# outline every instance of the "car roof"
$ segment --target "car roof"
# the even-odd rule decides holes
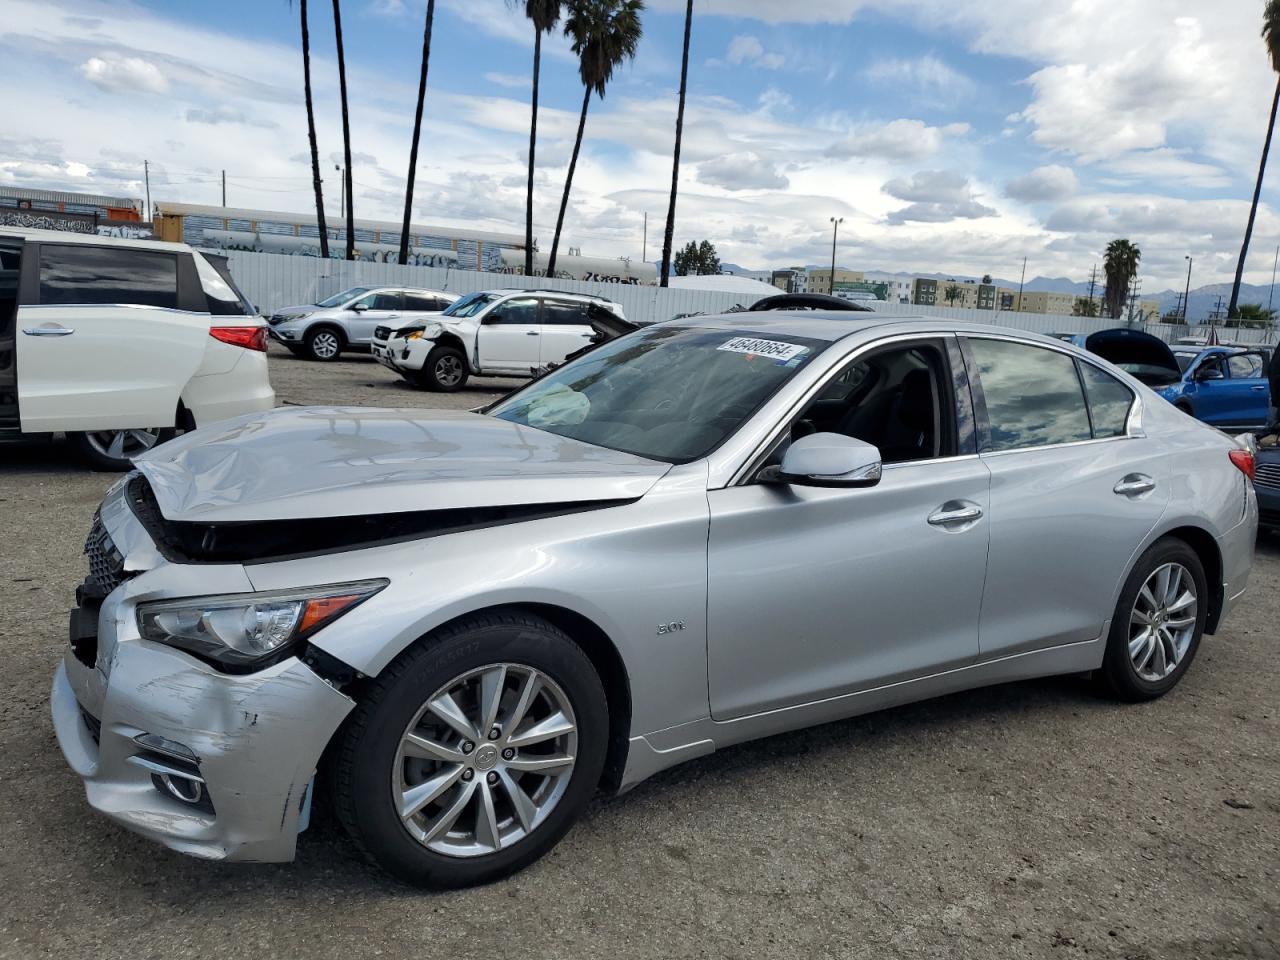
[[[475,292],[497,296],[520,295],[548,295],[570,299],[586,300],[612,304],[617,303],[602,296],[571,291],[542,288],[495,288],[493,289]]]
[[[657,325],[690,326],[737,331],[797,336],[833,342],[872,330],[883,330],[888,333],[916,330],[931,333],[966,333],[1011,336],[1060,348],[1073,346],[1047,335],[1011,327],[955,321],[942,317],[918,315],[894,315],[857,312],[810,310],[784,311],[739,312],[715,315],[704,315],[665,321]]]
[[[27,241],[64,244],[78,244],[108,247],[116,247],[174,252],[194,252],[188,244],[145,239],[113,237],[92,234],[18,227],[5,225],[0,227],[0,236],[19,237]]]

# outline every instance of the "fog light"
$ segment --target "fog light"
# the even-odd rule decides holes
[[[198,762],[198,759],[192,750],[183,744],[154,734],[144,733],[134,737],[135,742],[151,750],[179,759],[194,763]]]
[[[152,779],[156,788],[187,804],[195,804],[200,802],[203,794],[203,785],[202,781],[166,774],[155,774]]]

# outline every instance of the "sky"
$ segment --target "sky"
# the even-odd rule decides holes
[[[724,261],[759,269],[831,260],[831,217],[840,217],[837,260],[848,268],[1010,277],[1039,275],[1086,280],[1110,238],[1126,236],[1141,247],[1143,292],[1183,287],[1188,255],[1194,257],[1193,287],[1232,279],[1276,83],[1260,35],[1262,0],[752,0],[695,0],[675,241],[711,239]],[[0,135],[0,184],[142,196],[142,160],[150,160],[152,199],[218,204],[223,169],[229,205],[301,212],[313,209],[303,100],[298,0],[110,0],[0,0],[0,85],[7,91]],[[523,234],[533,27],[503,0],[437,0],[413,220]],[[647,0],[638,55],[616,73],[603,100],[592,99],[562,243],[590,255],[659,258],[670,185],[684,0]],[[357,217],[398,220],[402,211],[426,0],[343,0]],[[534,220],[540,248],[549,248],[583,94],[573,55],[559,32],[544,44]],[[328,211],[337,216],[342,139],[331,3],[310,0],[313,78]],[[1269,284],[1280,235],[1278,168],[1263,192],[1245,280]]]

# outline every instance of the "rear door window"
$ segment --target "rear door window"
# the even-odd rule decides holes
[[[400,310],[403,302],[403,294],[398,291],[383,291],[373,295],[371,309],[376,310]]]
[[[1009,341],[970,338],[968,344],[976,364],[977,378],[985,401],[990,433],[989,450],[997,451],[1053,445],[1092,439],[1092,432],[1084,396],[1073,358],[1063,353],[1037,346]]]
[[[248,303],[230,281],[229,275],[225,276],[216,268],[215,264],[196,254],[194,260],[201,286],[207,302],[210,314],[217,316],[241,316],[252,315],[252,311]]]
[[[1260,356],[1256,354],[1231,355],[1227,360],[1228,375],[1233,379],[1249,379],[1261,377],[1263,367]]]
[[[1114,377],[1089,363],[1081,361],[1079,365],[1092,420],[1094,438],[1125,436],[1128,417],[1134,398],[1131,390]]]
[[[578,325],[588,325],[589,322],[583,304],[575,302],[544,300],[542,323],[559,326]]]
[[[85,245],[59,245],[41,244],[39,303],[44,304],[103,304],[138,305],[176,309],[178,304],[177,273],[177,257],[173,253],[118,247],[96,247]]]
[[[435,312],[443,309],[446,303],[431,295],[411,292],[406,292],[404,310],[423,312]]]

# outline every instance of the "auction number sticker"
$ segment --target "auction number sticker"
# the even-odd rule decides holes
[[[758,356],[773,360],[778,363],[784,364],[808,352],[808,347],[784,342],[751,337],[734,337],[718,347],[719,350]]]

